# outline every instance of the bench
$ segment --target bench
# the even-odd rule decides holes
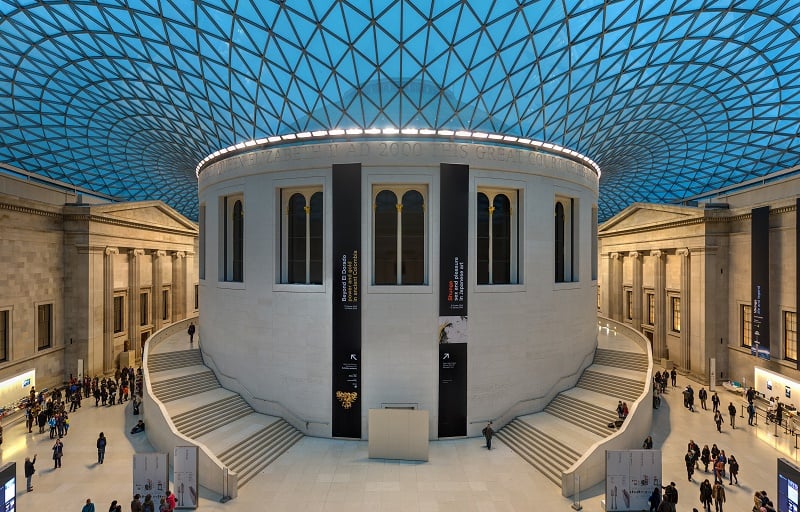
[[[745,389],[740,382],[736,381],[726,381],[721,384],[725,389],[733,393],[744,394]]]

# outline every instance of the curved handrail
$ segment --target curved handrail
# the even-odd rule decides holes
[[[260,397],[254,394],[251,390],[235,377],[227,374],[219,368],[211,355],[204,352],[201,345],[201,352],[205,363],[206,359],[213,365],[213,371],[218,374],[234,382],[245,391],[252,399],[267,403],[273,404],[287,413],[300,422],[305,424],[308,431],[308,425],[313,424],[327,425],[331,424],[328,422],[303,418],[279,401]]]

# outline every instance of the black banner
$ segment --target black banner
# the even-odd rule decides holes
[[[751,273],[752,323],[751,354],[763,359],[770,359],[769,304],[769,218],[770,206],[764,206],[752,210],[751,217]]]
[[[468,188],[469,166],[465,165],[443,163],[440,168],[440,257],[439,316],[467,316],[467,278],[469,189]]]
[[[360,271],[361,243],[361,164],[334,164],[332,172],[332,252],[333,256],[332,345],[332,437],[361,438],[361,402],[362,398],[360,369],[361,347]]]
[[[438,426],[438,438],[467,436],[467,343],[444,343],[439,345],[439,403]]]

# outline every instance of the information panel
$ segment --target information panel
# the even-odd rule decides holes
[[[332,252],[333,256],[332,343],[332,436],[361,439],[361,377],[360,373],[361,343],[360,272],[361,242],[361,164],[334,164],[332,176]]]
[[[469,166],[465,165],[442,163],[440,167],[440,256],[439,317],[458,316],[467,316],[468,250]]]
[[[751,248],[752,320],[751,354],[763,359],[770,359],[769,304],[769,206],[752,209],[751,222]]]
[[[467,436],[467,343],[440,343],[439,348],[439,393],[438,438]]]
[[[150,493],[155,503],[159,503],[161,498],[166,496],[166,491],[169,485],[168,474],[169,467],[167,453],[142,453],[144,454],[133,454],[133,495],[139,494],[143,497]]]
[[[0,512],[16,512],[16,462],[10,462],[0,467],[0,492],[2,492],[2,508]]]
[[[662,452],[658,450],[634,450],[606,451],[606,511],[637,511],[650,509],[648,499],[654,489],[658,488],[660,493],[663,484],[662,475]]]
[[[173,456],[173,489],[176,499],[176,509],[196,509],[198,506],[198,446],[175,446]]]

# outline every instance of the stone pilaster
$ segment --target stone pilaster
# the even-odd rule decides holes
[[[633,281],[632,296],[633,306],[632,325],[635,330],[641,331],[643,315],[643,299],[642,278],[643,268],[642,255],[638,252],[630,252],[629,255],[632,261]]]
[[[186,266],[185,252],[181,251],[177,251],[172,254],[172,321],[174,322],[186,317],[186,304],[187,300],[186,291]]]
[[[153,252],[152,276],[153,314],[153,320],[154,332],[163,327],[163,314],[162,285],[163,281],[162,276],[162,268],[166,251],[161,250]]]
[[[691,370],[690,329],[690,302],[691,280],[690,253],[689,249],[680,249],[675,253],[681,257],[680,268],[680,277],[681,287],[680,291],[681,311],[680,341],[681,345],[680,364],[685,370]]]
[[[128,349],[135,351],[137,359],[141,357],[141,349],[139,340],[141,331],[140,324],[140,307],[141,280],[140,269],[141,261],[140,256],[144,255],[144,249],[131,249],[128,251],[129,263],[128,296],[129,296]]]
[[[104,291],[103,304],[104,308],[103,337],[103,370],[105,374],[114,370],[115,365],[114,360],[114,256],[120,252],[117,248],[107,247],[104,252]]]
[[[650,254],[654,259],[654,299],[655,303],[654,307],[655,311],[654,328],[653,357],[658,360],[669,357],[666,348],[666,329],[667,325],[666,318],[666,256],[664,252],[660,250],[653,250]]]
[[[619,252],[610,253],[610,258],[609,262],[610,266],[610,283],[608,291],[610,295],[610,309],[609,314],[612,319],[621,322],[623,321],[623,305],[624,301],[622,283],[622,256]]]

